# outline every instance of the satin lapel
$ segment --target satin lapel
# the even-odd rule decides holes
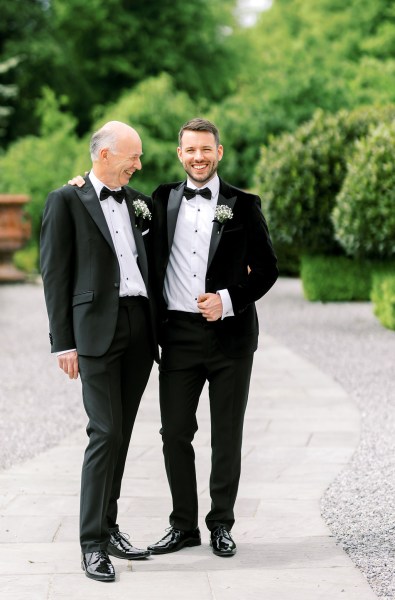
[[[125,188],[126,190],[126,202],[131,222],[133,235],[135,240],[138,257],[138,263],[143,278],[148,290],[148,265],[146,251],[144,242],[142,232],[138,226],[136,226],[136,220],[133,205],[133,200],[139,199],[139,195],[129,188]],[[149,228],[149,225],[146,227]]]
[[[179,187],[171,190],[168,201],[167,210],[167,225],[168,243],[169,253],[171,248],[173,240],[176,227],[177,219],[180,206],[183,197],[184,183]]]
[[[208,258],[207,267],[207,271],[210,266],[222,236],[224,226],[219,226],[217,222],[213,222]],[[221,193],[219,193],[217,205],[225,205],[233,210],[234,205],[236,201],[237,197],[235,196],[229,198],[225,198]]]
[[[77,188],[76,191],[82,202],[94,221],[102,234],[112,249],[114,253],[116,253],[108,226],[101,207],[100,202],[94,189],[88,177],[86,179],[86,184],[81,188]]]

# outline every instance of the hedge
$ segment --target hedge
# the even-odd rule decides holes
[[[348,255],[357,257],[388,258],[395,257],[395,122],[389,125],[383,124],[378,127],[368,136],[356,143],[356,152],[348,165],[348,171],[342,189],[337,198],[332,217],[335,229],[335,236]]]
[[[261,158],[256,169],[256,181],[257,191],[261,195],[263,211],[267,217],[274,244],[291,246],[300,253],[305,252],[329,253],[336,254],[341,250],[334,234],[334,228],[331,217],[336,197],[342,186],[346,175],[347,161],[354,150],[354,141],[367,135],[372,127],[382,122],[389,123],[395,118],[395,107],[390,106],[385,108],[367,108],[349,112],[343,110],[333,116],[317,110],[312,120],[299,127],[293,134],[285,134],[273,139],[267,147],[263,147]]]
[[[395,274],[376,273],[373,278],[373,285],[371,295],[371,299],[374,305],[374,312],[375,314],[383,325],[391,330],[395,330]]]
[[[307,300],[324,302],[337,301],[370,301],[373,277],[379,274],[388,275],[388,273],[395,273],[395,262],[364,260],[360,261],[343,256],[303,255],[301,259],[301,277],[304,294]]]

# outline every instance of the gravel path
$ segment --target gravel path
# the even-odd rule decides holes
[[[285,345],[305,357],[340,383],[360,409],[362,417],[361,443],[347,468],[337,477],[322,499],[322,514],[338,541],[365,575],[376,594],[381,598],[395,599],[395,333],[383,328],[373,315],[370,303],[309,303],[303,299],[300,281],[282,278],[259,306],[261,330],[275,337]]]
[[[359,406],[362,416],[362,436],[361,443],[348,467],[341,473],[327,491],[322,501],[322,514],[338,541],[365,575],[378,597],[395,600],[395,333],[384,329],[374,317],[369,303],[308,303],[303,298],[299,280],[281,279],[258,306],[263,341],[266,332],[309,360],[340,383]],[[69,381],[57,367],[55,358],[49,354],[48,328],[41,284],[19,286],[0,286],[0,435],[1,445],[0,468],[6,468],[52,446],[87,420],[82,407],[79,382]]]
[[[50,354],[50,348],[48,336],[48,324],[44,301],[42,284],[28,284],[24,285],[0,285],[0,425],[0,469],[7,468],[16,463],[31,457],[44,450],[55,445],[63,438],[87,421],[82,405],[79,381],[71,381],[57,368],[56,358]]]

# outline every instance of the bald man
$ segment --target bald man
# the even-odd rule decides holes
[[[150,198],[126,186],[136,170],[141,170],[142,143],[138,133],[128,125],[113,120],[92,135],[90,146],[92,165],[83,188],[65,186],[50,193],[45,206],[41,234],[41,269],[50,328],[51,351],[56,354],[59,366],[72,380],[81,377],[83,401],[88,418],[87,433],[89,440],[82,467],[80,518],[81,565],[87,577],[100,581],[115,581],[115,572],[109,555],[128,560],[146,558],[151,553],[134,547],[126,536],[120,532],[117,522],[117,506],[128,448],[137,411],[157,352],[148,271],[151,207]]]

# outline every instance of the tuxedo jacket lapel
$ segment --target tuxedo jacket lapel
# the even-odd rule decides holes
[[[210,266],[222,236],[224,226],[217,223],[218,222],[213,222],[213,224],[210,242],[208,258],[207,267],[207,271]],[[234,196],[227,198],[220,192],[218,198],[217,205],[225,205],[233,210],[233,208],[237,198]]]
[[[138,264],[144,281],[148,290],[148,264],[145,246],[143,238],[142,232],[137,225],[133,204],[134,200],[138,199],[139,195],[133,190],[129,188],[125,188],[126,192],[126,202],[130,218],[138,256]]]
[[[115,249],[110,232],[96,193],[89,178],[85,178],[86,184],[81,188],[77,188],[76,192],[96,224],[102,234],[116,255]]]
[[[180,206],[183,197],[184,181],[180,186],[171,190],[169,196],[167,207],[167,227],[168,245],[169,253],[171,248],[173,240],[176,227],[177,219]]]

